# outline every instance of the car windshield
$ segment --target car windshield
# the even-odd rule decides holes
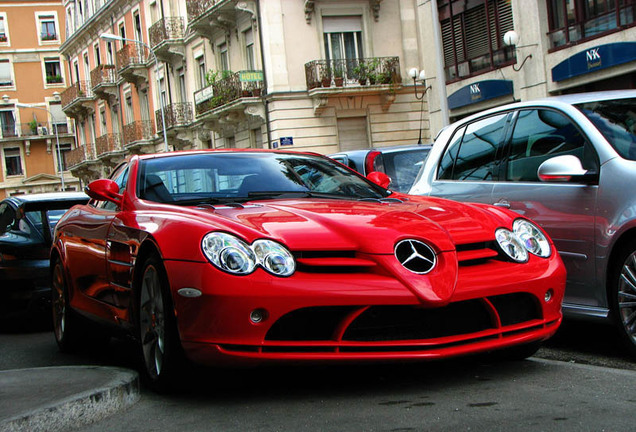
[[[624,99],[590,102],[577,105],[578,109],[583,112],[604,136],[607,140],[623,158],[631,160],[636,160],[636,99],[633,98],[629,99]]]
[[[416,150],[387,153],[383,156],[383,160],[385,171],[392,180],[390,187],[395,190],[403,192],[407,192],[412,185],[421,167],[429,152],[429,148],[416,149]]]
[[[179,155],[150,159],[141,161],[139,173],[138,190],[140,198],[158,202],[170,202],[178,204],[185,204],[239,202],[258,199],[291,198],[309,197],[343,199],[380,199],[388,196],[389,192],[327,158],[301,154],[253,152],[214,153]]]

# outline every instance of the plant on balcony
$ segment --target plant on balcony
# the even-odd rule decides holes
[[[4,34],[0,34],[0,42],[7,42],[8,40],[7,35],[3,33]]]
[[[51,34],[52,33],[48,33],[44,34],[41,34],[41,39],[42,41],[46,41],[57,40],[57,36],[55,33]]]
[[[218,80],[219,76],[219,71],[209,70],[205,75],[206,84],[209,86],[213,84]]]
[[[331,85],[332,69],[328,66],[322,66],[320,72],[320,78],[322,87],[330,87]]]
[[[369,71],[368,65],[366,64],[364,60],[360,59],[358,63],[353,69],[353,73],[357,78],[360,85],[366,85],[367,83]]]
[[[28,123],[28,124],[32,133],[35,134],[37,133],[37,129],[38,125],[37,121],[34,119]]]
[[[338,87],[342,87],[344,82],[344,72],[342,66],[336,66],[334,69],[334,81],[336,86]]]
[[[226,79],[230,78],[233,74],[234,73],[230,70],[223,70],[221,73],[221,79]]]

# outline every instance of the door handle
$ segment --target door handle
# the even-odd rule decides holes
[[[506,200],[501,200],[497,202],[492,205],[499,207],[509,209],[511,207],[510,203]]]

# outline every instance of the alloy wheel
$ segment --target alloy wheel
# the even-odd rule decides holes
[[[149,265],[146,269],[143,276],[140,295],[140,335],[142,346],[145,367],[147,372],[151,378],[156,379],[161,375],[163,367],[165,352],[165,321],[163,297],[159,275],[155,266]]]
[[[626,259],[621,270],[618,289],[618,306],[620,319],[626,334],[633,344],[636,345],[636,251],[634,251]]]

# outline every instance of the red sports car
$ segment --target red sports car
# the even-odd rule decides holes
[[[536,224],[507,210],[491,206],[412,196],[391,192],[326,157],[305,153],[248,150],[207,151],[203,150],[135,156],[115,169],[110,178],[93,181],[87,187],[90,203],[72,208],[57,224],[51,257],[55,335],[61,350],[68,350],[92,337],[90,324],[110,325],[130,332],[140,341],[145,365],[142,371],[151,384],[159,387],[170,381],[184,357],[202,364],[233,364],[272,361],[350,361],[428,359],[505,349],[518,356],[529,356],[560,326],[565,269],[549,238]]]

